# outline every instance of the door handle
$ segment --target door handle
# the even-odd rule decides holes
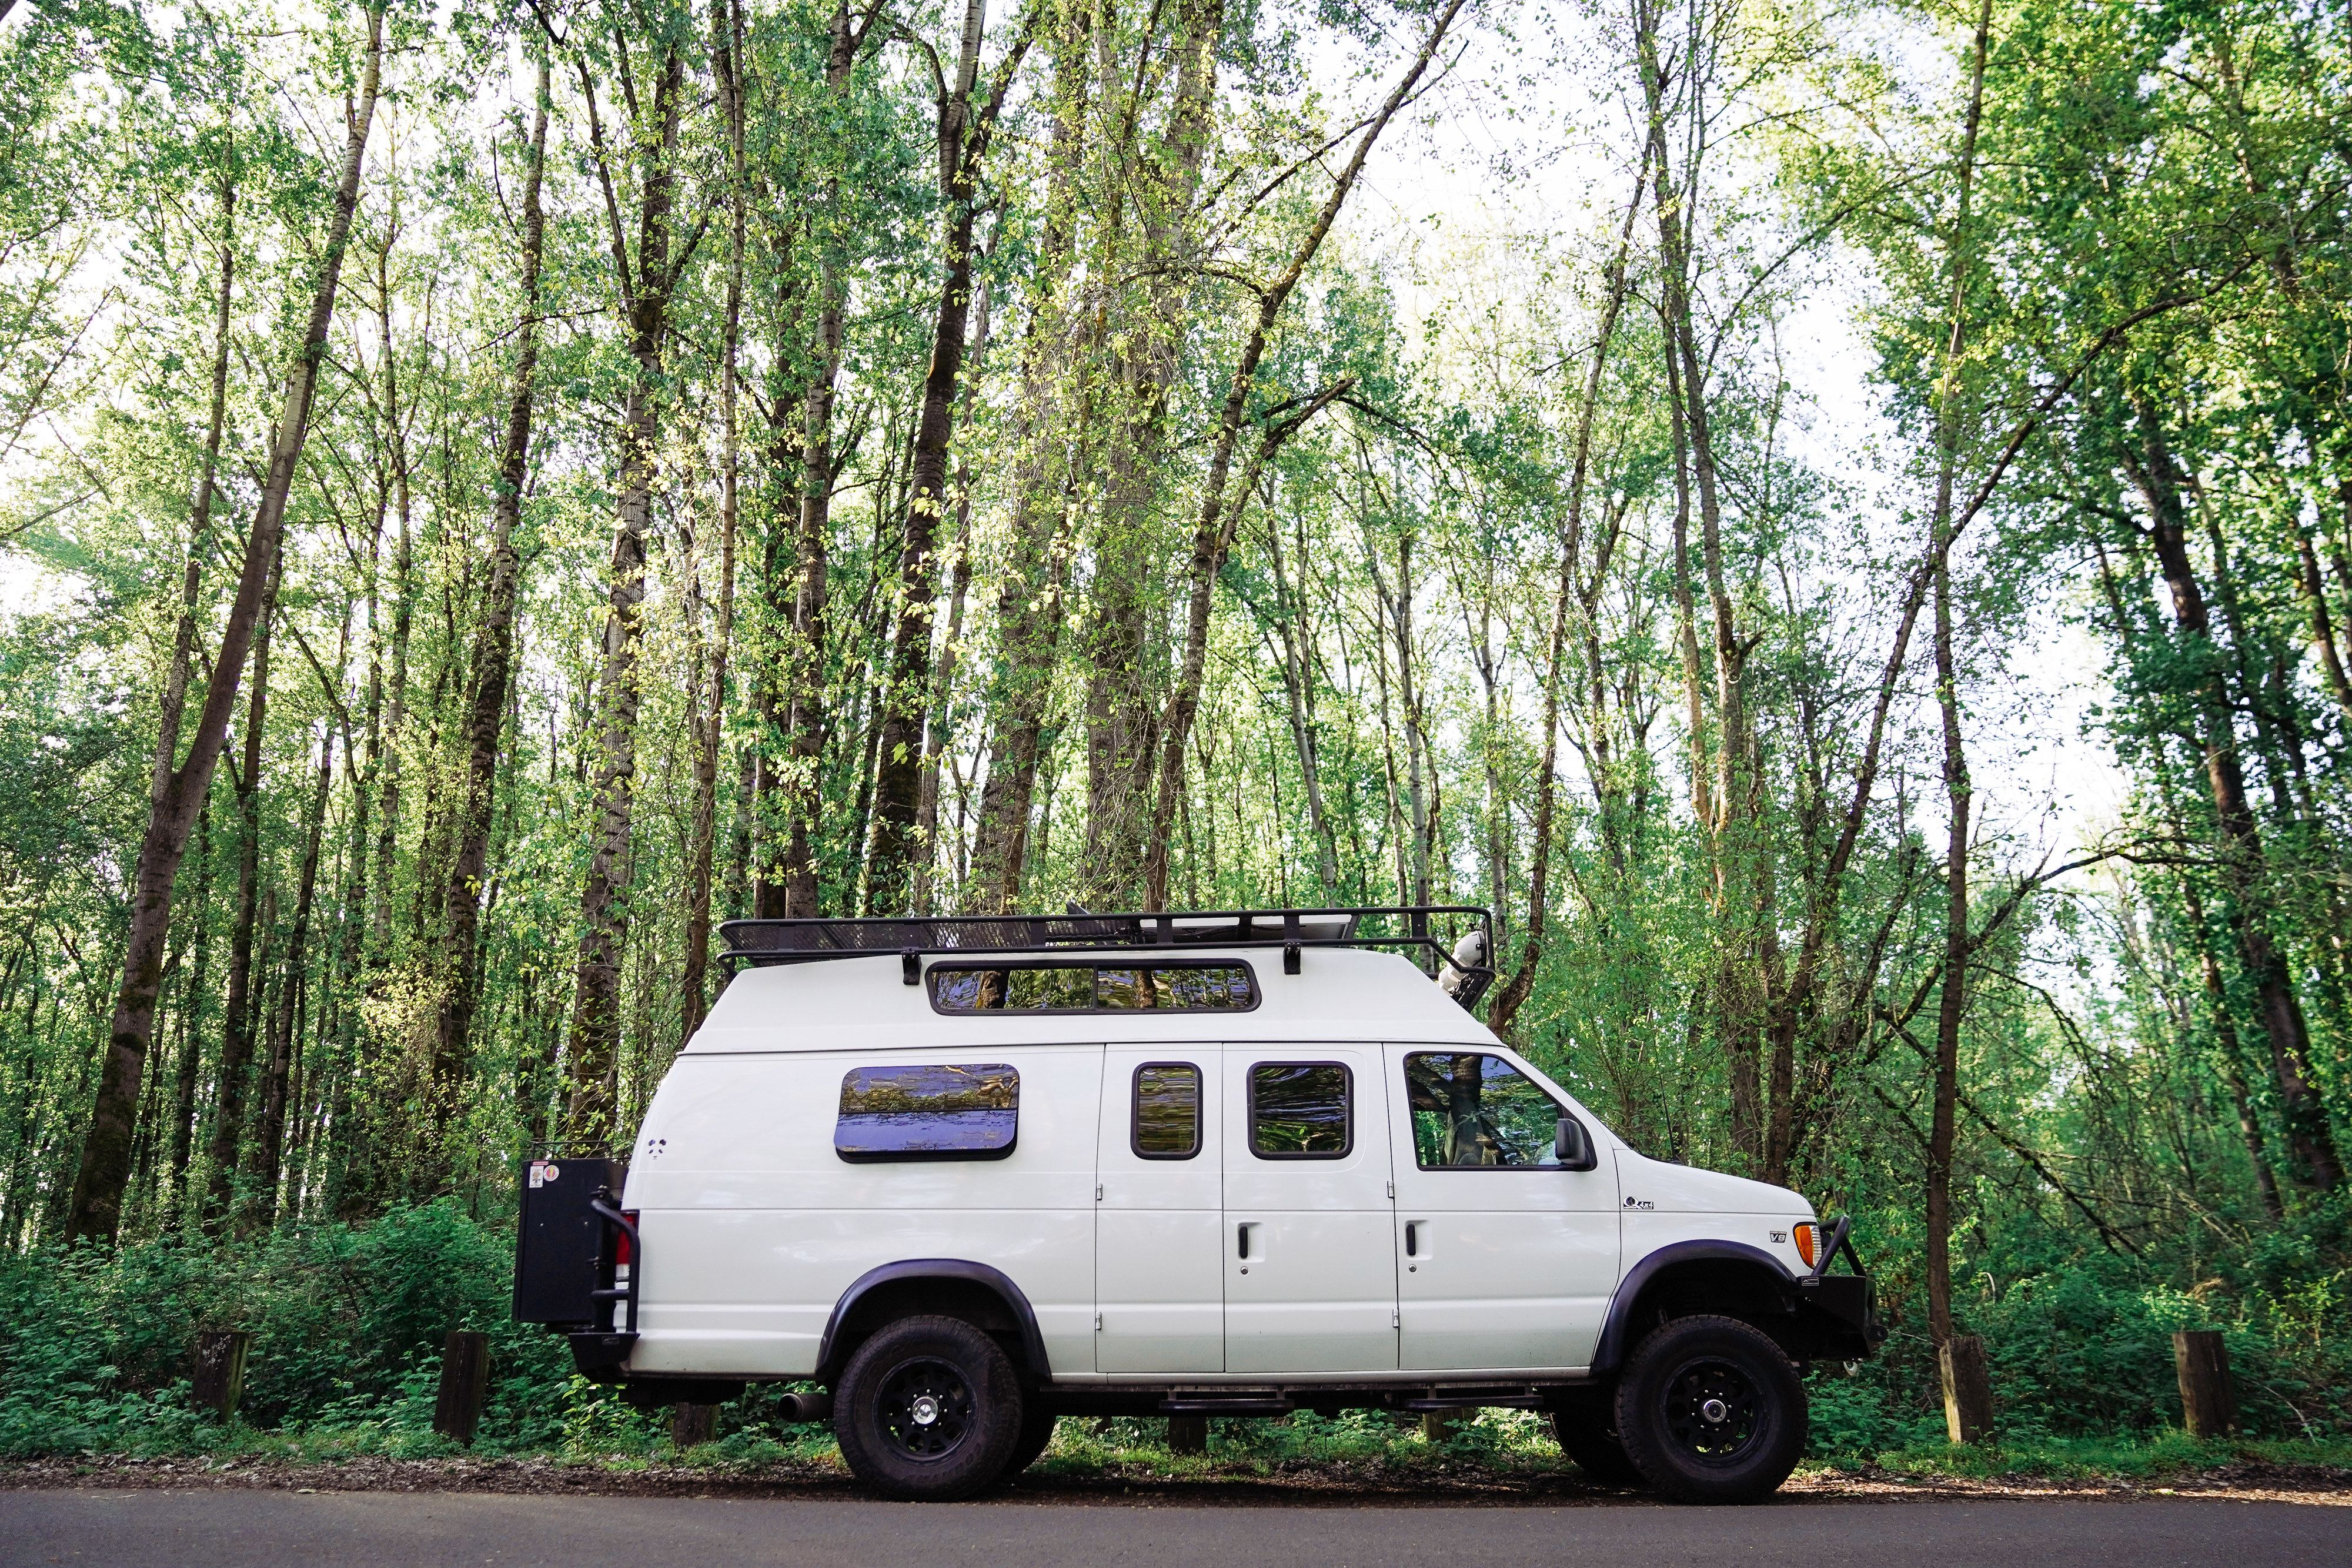
[[[1246,1260],[1250,1257],[1249,1239],[1250,1226],[1245,1222],[1237,1227],[1238,1257],[1243,1260]]]
[[[1418,1222],[1408,1222],[1404,1228],[1405,1252],[1408,1257],[1417,1256],[1417,1235]]]

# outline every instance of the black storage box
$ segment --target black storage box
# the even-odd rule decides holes
[[[600,1322],[593,1292],[609,1282],[613,1268],[610,1226],[592,1207],[592,1197],[601,1188],[610,1189],[616,1203],[621,1181],[620,1163],[604,1157],[532,1159],[525,1166],[520,1214],[512,1316],[519,1322],[589,1326]]]

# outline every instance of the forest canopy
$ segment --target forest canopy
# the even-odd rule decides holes
[[[2307,1436],[2352,1425],[2344,1143],[2352,1134],[2352,34],[2341,11],[2256,0],[1900,0],[1828,6],[1650,0],[458,0],[447,6],[0,0],[0,1248],[335,1249],[321,1237],[504,1222],[527,1154],[626,1146],[653,1089],[725,981],[717,924],[732,917],[1473,904],[1495,911],[1496,978],[1480,1015],[1643,1152],[1783,1183],[1857,1222],[1893,1324],[1884,1408],[1927,1408],[1935,1345],[1982,1333],[2016,1418],[2054,1428],[2162,1422],[2167,1329],[2227,1327],[2253,1426]]]

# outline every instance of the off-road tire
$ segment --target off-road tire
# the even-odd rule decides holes
[[[1552,1421],[1557,1440],[1565,1456],[1575,1463],[1594,1484],[1625,1488],[1645,1488],[1649,1482],[1628,1456],[1615,1428],[1612,1405],[1604,1402],[1567,1406],[1553,1411]]]
[[[960,1319],[926,1314],[899,1319],[877,1331],[854,1354],[835,1389],[834,1427],[845,1461],[862,1481],[886,1497],[907,1500],[953,1500],[971,1496],[999,1478],[1023,1433],[1024,1399],[1018,1377],[1004,1352],[986,1333]]]
[[[1760,1330],[1733,1318],[1706,1314],[1672,1320],[1650,1333],[1633,1352],[1619,1382],[1615,1427],[1629,1458],[1657,1491],[1674,1500],[1693,1503],[1748,1503],[1770,1495],[1794,1469],[1807,1439],[1808,1412],[1804,1385],[1785,1353]]]
[[[1056,1427],[1056,1416],[1033,1400],[1025,1406],[1021,1429],[1002,1474],[1007,1479],[1018,1475],[1034,1464],[1050,1444]]]

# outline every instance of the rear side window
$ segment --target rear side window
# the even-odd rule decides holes
[[[1249,1071],[1251,1152],[1262,1158],[1339,1158],[1349,1154],[1352,1142],[1351,1072],[1344,1064],[1334,1062],[1257,1062]]]
[[[1019,1074],[1009,1063],[903,1065],[853,1068],[843,1079],[835,1135],[836,1155],[853,1163],[1004,1158],[1013,1151],[1017,1135]]]
[[[1009,965],[995,967],[933,966],[927,974],[934,1009],[947,1014],[982,1011],[1033,1012],[1086,1012],[1138,1010],[1202,1011],[1244,1011],[1257,1005],[1253,975],[1244,964],[1192,963],[1139,965]]]
[[[1139,1157],[1147,1159],[1188,1159],[1200,1153],[1201,1070],[1192,1063],[1145,1063],[1135,1071],[1133,1087],[1132,1151]]]
[[[1420,1169],[1559,1167],[1555,1145],[1558,1123],[1569,1112],[1503,1058],[1486,1053],[1409,1053],[1404,1061],[1405,1084],[1412,1115],[1416,1160]]]

